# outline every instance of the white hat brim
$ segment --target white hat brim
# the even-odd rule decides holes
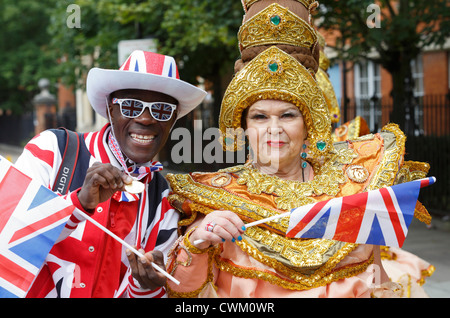
[[[186,115],[202,102],[207,93],[203,90],[182,80],[153,74],[128,71],[93,68],[89,71],[87,78],[86,87],[87,96],[94,110],[103,117],[107,118],[106,99],[112,92],[125,89],[140,89],[160,92],[173,97],[178,100],[179,104],[177,108],[178,113],[177,117],[178,119]]]

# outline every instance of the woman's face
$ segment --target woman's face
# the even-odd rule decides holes
[[[275,168],[280,168],[296,163],[300,163],[302,148],[306,138],[306,131],[303,117],[298,107],[291,103],[277,100],[262,100],[256,102],[249,108],[246,119],[247,130],[250,146],[253,152],[254,158],[258,164],[269,165]]]

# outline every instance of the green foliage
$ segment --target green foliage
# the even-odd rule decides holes
[[[237,32],[242,20],[243,10],[240,2],[233,0],[216,1],[210,0],[143,0],[139,1],[123,0],[40,0],[1,0],[0,5],[0,22],[2,26],[0,33],[0,52],[2,63],[0,67],[0,109],[11,109],[18,114],[30,108],[33,96],[38,93],[37,83],[40,78],[47,77],[54,85],[51,92],[56,93],[56,84],[60,81],[65,84],[83,87],[86,74],[91,67],[118,68],[118,43],[122,40],[152,37],[158,41],[158,52],[174,56],[179,61],[181,78],[195,84],[198,75],[213,81],[225,71],[231,71],[233,63],[239,56],[237,40]],[[69,27],[67,22],[73,12],[67,9],[72,4],[79,6],[81,27]]]
[[[410,66],[412,60],[428,45],[440,46],[444,44],[450,33],[450,5],[447,0],[400,0],[396,1],[388,0],[374,1],[379,10],[368,8],[375,3],[370,0],[350,0],[345,2],[334,0],[320,0],[321,8],[317,16],[320,27],[326,30],[338,31],[340,35],[334,47],[338,52],[338,57],[343,60],[350,61],[356,61],[362,58],[374,61],[382,65],[392,76],[393,86],[392,92],[394,107],[390,120],[399,124],[401,128],[405,130],[405,107],[409,106],[412,93],[412,76]],[[369,27],[367,22],[374,18],[373,13],[378,14],[379,27]],[[374,57],[374,51],[379,54]]]
[[[335,47],[346,60],[356,60],[362,57],[375,60],[389,70],[395,69],[399,54],[404,54],[408,60],[415,58],[422,49],[429,45],[443,45],[450,32],[450,6],[447,0],[417,0],[413,1],[403,0],[396,1],[388,0],[375,1],[369,0],[353,0],[344,2],[335,0],[322,0],[320,4],[320,9],[317,16],[320,27],[326,30],[337,30],[341,35]],[[380,9],[380,28],[369,28],[366,21],[375,12],[368,7],[376,3]],[[370,54],[373,49],[380,54],[378,58],[371,58]],[[343,41],[348,41],[349,46],[344,46]]]
[[[2,0],[0,3],[0,23],[2,26],[0,33],[0,72],[0,109],[6,110],[10,110],[14,113],[21,113],[30,109],[31,107],[30,101],[37,91],[37,83],[40,78],[45,77],[54,79],[53,74],[50,67],[53,62],[51,54],[48,46],[49,38],[46,32],[46,28],[49,22],[49,13],[47,9],[53,1],[47,0],[38,2],[30,0],[12,1],[14,0]]]

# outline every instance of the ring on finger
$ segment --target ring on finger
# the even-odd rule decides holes
[[[213,222],[210,222],[206,224],[205,229],[206,231],[213,232],[214,228],[217,225]]]

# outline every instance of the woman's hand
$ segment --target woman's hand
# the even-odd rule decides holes
[[[227,240],[233,241],[242,239],[241,235],[244,231],[243,229],[244,223],[236,214],[230,211],[222,210],[217,210],[206,215],[199,224],[195,231],[192,232],[188,240],[193,243],[197,240],[203,240],[205,241],[195,246],[201,249],[203,249],[216,244],[225,242]]]
[[[83,208],[87,211],[94,209],[98,204],[107,200],[117,191],[123,191],[124,185],[132,182],[132,178],[122,171],[110,164],[94,163],[87,171],[85,179],[82,187],[78,194],[78,198]]]
[[[139,257],[131,251],[127,249],[127,257],[130,264],[132,275],[139,283],[140,287],[143,289],[147,289],[154,290],[165,285],[166,283],[166,277],[161,273],[153,268],[151,264],[152,262],[159,266],[160,268],[165,269],[165,266],[162,251],[151,251],[144,254],[144,250],[142,249],[138,250],[146,257]]]

